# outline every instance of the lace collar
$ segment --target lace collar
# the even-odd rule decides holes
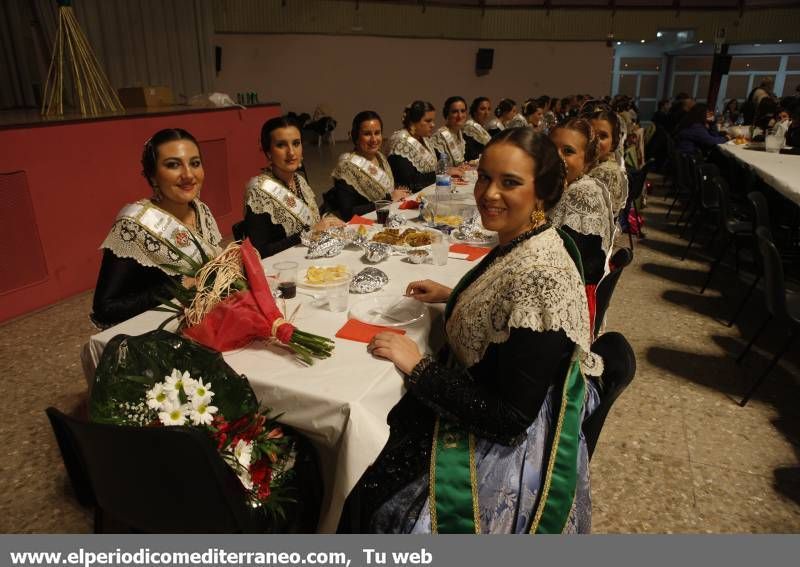
[[[447,154],[450,160],[452,165],[458,165],[464,162],[465,144],[463,135],[460,130],[454,135],[446,126],[442,126],[431,138],[431,142],[435,149],[442,153]]]
[[[559,234],[550,226],[544,226],[519,236],[504,247],[505,252],[487,260],[488,266],[456,298],[446,325],[448,343],[459,362],[468,368],[480,361],[490,344],[506,342],[512,328],[527,328],[537,332],[551,331],[563,331],[577,346],[582,368],[586,374],[598,376],[602,373],[602,360],[590,352],[589,314],[583,281]]]
[[[568,185],[558,203],[548,212],[548,216],[555,227],[566,226],[581,234],[601,236],[602,248],[607,255],[613,245],[614,225],[609,194],[592,178],[588,176],[583,176]]]
[[[124,206],[118,214],[111,230],[101,245],[101,249],[108,249],[120,258],[129,258],[146,267],[155,267],[172,276],[181,275],[181,272],[193,268],[186,258],[191,258],[193,262],[203,264],[203,255],[207,260],[216,256],[221,252],[219,245],[222,238],[212,214],[206,205],[197,199],[193,203],[197,216],[196,228],[189,227],[172,215],[161,209],[148,200],[144,199],[135,203]]]
[[[486,145],[492,138],[485,128],[472,118],[469,118],[465,123],[463,131],[464,135],[473,139],[482,145]]]
[[[386,195],[394,190],[394,179],[388,162],[381,152],[377,153],[378,166],[356,153],[347,152],[341,155],[331,175],[335,179],[340,179],[355,189],[358,193],[371,202],[386,198]]]
[[[264,169],[262,174],[251,179],[248,183],[245,196],[245,205],[251,209],[255,214],[269,214],[273,223],[282,225],[288,236],[302,231],[320,221],[320,215],[313,191],[303,177],[298,174],[294,175],[294,190],[290,190],[283,182],[268,169]]]
[[[424,138],[421,142],[414,137],[404,128],[393,133],[389,140],[389,155],[397,155],[406,159],[421,173],[429,173],[435,171],[437,162],[436,154],[430,143],[430,138]]]
[[[628,182],[627,177],[622,169],[619,165],[612,157],[592,168],[588,175],[599,182],[603,188],[607,190],[612,209],[612,213],[616,216],[624,207],[627,201],[628,191]]]

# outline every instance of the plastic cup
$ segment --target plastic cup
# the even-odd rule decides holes
[[[375,204],[377,219],[377,223],[384,225],[387,223],[389,215],[392,202],[388,200],[377,200]]]
[[[778,153],[783,145],[784,139],[781,135],[780,130],[775,131],[771,129],[767,131],[765,138],[765,148],[767,152],[772,153]]]
[[[447,237],[442,232],[434,230],[430,230],[428,231],[431,236],[431,253],[434,265],[446,265],[449,252],[449,242]]]
[[[338,282],[334,285],[331,285],[327,290],[327,295],[329,310],[333,312],[341,312],[346,311],[348,307],[349,291],[351,279],[350,274]]]
[[[273,269],[277,272],[278,288],[281,292],[281,296],[286,299],[293,299],[296,295],[296,287],[298,263],[293,261],[283,261],[273,265]]]

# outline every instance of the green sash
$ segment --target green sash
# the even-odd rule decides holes
[[[432,533],[480,533],[480,523],[475,456],[475,439],[473,435],[461,430],[457,426],[439,418],[434,429],[429,484],[429,501]],[[582,413],[586,384],[580,368],[577,346],[558,399],[558,415],[553,434],[553,440],[546,461],[546,471],[530,530],[531,534],[562,533],[568,521],[575,495],[578,476],[577,466],[579,454]],[[452,293],[444,315],[449,318],[457,296],[482,272],[483,265],[493,259],[488,257],[463,277]],[[582,278],[583,274],[580,256],[574,243],[564,232],[558,231]]]

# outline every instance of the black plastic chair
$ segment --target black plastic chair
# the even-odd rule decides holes
[[[656,162],[654,159],[649,159],[642,167],[641,169],[628,171],[628,196],[627,200],[628,206],[623,210],[623,214],[626,214],[632,207],[637,217],[639,216],[638,209],[635,202],[640,198],[643,192],[648,174],[654,169]],[[631,252],[634,247],[633,232],[629,226],[628,233]]]
[[[672,198],[672,202],[665,216],[665,220],[668,220],[675,206],[679,199],[683,199],[690,198],[691,194],[686,164],[685,155],[676,150],[671,153],[670,160],[671,164],[672,190],[664,199],[668,199]]]
[[[232,225],[232,232],[234,240],[240,242],[244,240],[247,236],[246,225],[244,219]]]
[[[763,227],[769,235],[770,240],[772,240],[768,203],[762,192],[754,191],[748,194],[748,199],[752,205],[754,211],[753,228],[754,234],[759,227]],[[761,263],[761,254],[759,250],[758,239],[753,239],[753,259],[755,263],[755,270],[754,279],[745,295],[742,299],[727,325],[728,327],[732,327],[749,300],[761,279],[763,272],[763,267]]]
[[[630,249],[622,248],[614,253],[608,262],[612,267],[611,272],[601,279],[596,289],[595,310],[594,336],[598,336],[603,321],[611,300],[612,295],[625,267],[629,265],[633,258],[633,253]]]
[[[739,268],[740,242],[744,239],[753,239],[753,222],[739,220],[733,214],[730,204],[727,182],[720,176],[714,176],[710,182],[712,187],[716,189],[719,206],[719,219],[718,230],[723,238],[721,249],[711,265],[708,275],[700,291],[701,295],[706,290],[719,265],[724,258],[731,244],[735,246],[735,265],[738,274]]]
[[[684,230],[692,224],[692,230],[689,242],[680,259],[685,260],[702,227],[712,224],[715,228],[712,238],[713,243],[719,230],[720,209],[718,189],[711,183],[712,178],[719,175],[719,169],[714,164],[698,164],[696,168],[697,182],[698,186],[697,197],[690,206],[691,210],[686,222]],[[696,223],[692,223],[699,212],[701,216]]]
[[[609,332],[604,334],[593,343],[591,350],[602,357],[604,361],[604,370],[601,379],[600,404],[590,416],[583,422],[582,429],[586,440],[589,457],[591,459],[598,441],[606,419],[615,401],[633,380],[636,370],[636,360],[632,347],[622,334],[615,332]]]
[[[745,406],[777,364],[780,359],[792,345],[800,333],[800,296],[794,294],[788,295],[785,285],[783,267],[779,252],[771,240],[769,231],[762,227],[757,227],[756,233],[762,263],[764,270],[765,287],[764,291],[767,316],[744,350],[736,360],[740,364],[770,321],[774,320],[779,324],[788,328],[788,337],[773,357],[769,365],[756,380],[740,402],[739,406]]]
[[[203,431],[186,427],[168,427],[148,428],[117,426],[79,421],[51,407],[46,410],[58,442],[66,468],[81,503],[95,506],[95,532],[188,533],[260,533],[277,531],[275,521],[248,505],[245,492],[235,474],[219,455],[211,439]],[[315,532],[319,509],[303,508],[306,502],[320,503],[311,495],[322,490],[312,483],[302,486],[303,493],[295,505],[287,505],[288,517],[281,529]],[[304,457],[299,470],[307,470],[309,459],[314,460],[310,467],[316,469],[316,461],[306,452],[300,452]]]

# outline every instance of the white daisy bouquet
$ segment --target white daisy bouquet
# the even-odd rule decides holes
[[[268,408],[261,408],[246,378],[236,373],[225,363],[220,354],[164,330],[158,330],[135,337],[120,335],[110,341],[103,354],[95,376],[90,399],[90,419],[95,422],[142,427],[194,427],[204,430],[215,445],[220,455],[238,477],[253,507],[277,519],[285,517],[285,506],[295,500],[290,497],[296,446],[294,437],[286,434]]]

